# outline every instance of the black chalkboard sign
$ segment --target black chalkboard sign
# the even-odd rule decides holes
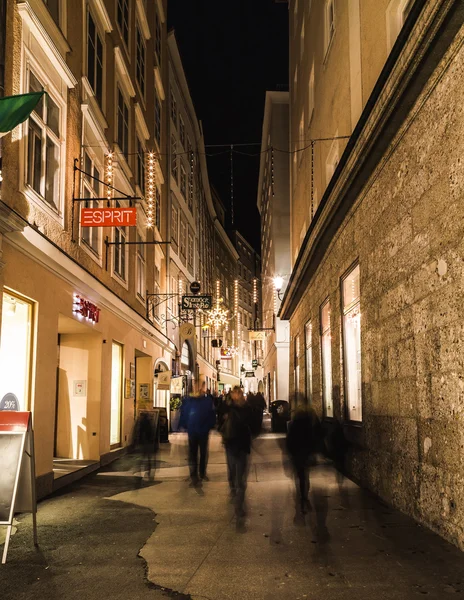
[[[0,437],[0,471],[1,475],[0,480],[0,524],[10,524],[12,520],[13,498],[20,467],[23,448],[24,437],[24,433],[3,433]]]

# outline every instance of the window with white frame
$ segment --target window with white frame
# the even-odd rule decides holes
[[[160,215],[161,199],[161,195],[160,191],[158,187],[156,187],[155,190],[155,225],[160,231]]]
[[[178,180],[178,166],[177,145],[177,141],[175,135],[171,135],[171,173],[177,184]]]
[[[311,69],[309,82],[308,99],[308,117],[307,122],[309,127],[312,117],[314,110],[315,101],[314,90],[314,63],[313,61]]]
[[[122,37],[127,47],[129,46],[129,0],[117,0],[117,21],[120,31]]]
[[[88,9],[87,16],[87,77],[100,107],[102,107],[103,93],[103,44],[91,12]]]
[[[296,402],[298,403],[299,392],[300,386],[300,368],[299,364],[300,356],[300,334],[296,334],[294,341],[294,390]]]
[[[335,0],[325,0],[325,13],[324,17],[325,23],[325,36],[324,34],[325,49],[324,54],[328,53],[335,31]]]
[[[60,27],[60,20],[61,16],[60,5],[61,0],[44,0],[45,5],[46,5],[49,12],[56,24]]]
[[[180,190],[182,195],[186,200],[187,190],[187,177],[185,168],[183,164],[181,164],[180,169]]]
[[[178,124],[178,120],[177,103],[172,88],[170,91],[170,103],[171,115],[171,119],[175,127],[177,128]]]
[[[145,39],[141,31],[138,23],[137,22],[136,31],[136,78],[142,97],[145,97],[145,88],[146,66],[146,52]]]
[[[171,215],[171,236],[176,245],[177,243],[178,245],[179,227],[179,212],[177,208],[173,205],[172,204]]]
[[[312,356],[313,358],[312,349],[312,325],[311,321],[308,321],[305,326],[305,351],[306,373],[306,396],[308,404],[312,404],[312,396],[313,392],[312,385]]]
[[[117,90],[118,101],[117,108],[117,143],[127,160],[129,149],[129,110],[123,94],[118,85]]]
[[[101,171],[86,151],[84,154],[84,172],[82,182],[82,197],[90,199],[84,203],[85,208],[99,208],[99,202],[91,199],[102,197],[101,184]],[[95,256],[99,257],[101,253],[101,228],[97,227],[81,227],[81,239],[86,248],[90,250]]]
[[[161,21],[157,11],[155,8],[155,37],[154,41],[155,51],[155,56],[157,61],[157,65],[160,66],[161,64],[161,52],[162,46],[161,42],[162,32]]]
[[[155,88],[154,107],[154,137],[160,147],[161,141],[161,102],[160,102],[157,90]]]
[[[411,10],[415,0],[391,0],[386,11],[387,37],[387,46],[388,52],[390,52]]]
[[[143,144],[137,135],[137,141],[136,170],[136,182],[139,186],[141,190],[143,195],[145,194],[145,149]]]
[[[192,269],[193,271],[194,263],[194,242],[192,233],[189,230],[188,235],[188,265],[191,271]]]
[[[334,173],[339,162],[339,140],[335,139],[332,143],[327,156],[326,163],[326,184],[328,184]]]
[[[127,239],[127,227],[115,227],[114,232],[114,250],[113,273],[117,275],[122,281],[127,282],[127,257],[126,253],[127,249],[126,243]],[[116,200],[116,207],[118,208],[122,205]]]
[[[302,60],[304,55],[305,39],[305,25],[304,20],[301,27],[300,36],[300,61]]]
[[[52,91],[47,89],[48,93],[43,95],[31,114],[28,122],[27,147],[27,183],[48,206],[56,213],[61,213],[62,203],[60,184],[60,178],[61,164],[63,160],[62,152],[63,142],[61,133],[62,111]],[[43,91],[44,87],[35,74],[29,69],[29,92]]]
[[[353,421],[362,421],[362,416],[361,343],[361,322],[360,299],[360,269],[358,264],[342,279],[343,311],[343,330],[346,404],[349,419]]]
[[[154,270],[154,288],[153,292],[156,296],[160,294],[160,270],[156,264],[155,263]],[[155,319],[159,320],[160,316],[160,306],[161,305],[157,304],[154,307],[154,315]]]
[[[179,138],[181,143],[184,148],[186,147],[185,140],[185,125],[181,115],[179,115]]]
[[[186,248],[187,244],[186,233],[186,226],[183,220],[181,218],[180,225],[180,238],[179,242],[180,252],[181,256],[186,257]]]
[[[321,307],[321,342],[322,364],[322,377],[323,399],[324,415],[327,417],[333,417],[332,383],[332,368],[331,345],[331,330],[330,307],[330,303],[328,299]]]
[[[136,235],[138,243],[136,247],[137,248],[136,255],[136,291],[137,295],[141,300],[145,300],[146,290],[146,246],[140,242],[145,242],[145,240],[138,230]]]

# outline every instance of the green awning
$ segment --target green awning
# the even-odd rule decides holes
[[[1,137],[14,129],[19,124],[25,121],[30,115],[45,92],[44,91],[30,93],[0,98],[0,137]]]

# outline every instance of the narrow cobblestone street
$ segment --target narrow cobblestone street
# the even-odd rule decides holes
[[[210,445],[209,480],[200,488],[189,488],[185,435],[171,435],[171,444],[161,446],[154,482],[142,477],[137,455],[129,455],[42,502],[38,512],[39,549],[36,553],[31,544],[30,516],[20,516],[18,532],[12,539],[7,564],[0,568],[1,600],[36,598],[67,599],[105,597],[135,599],[174,597],[219,600],[232,598],[337,600],[343,598],[372,599],[408,599],[425,595],[437,599],[464,591],[464,559],[460,551],[404,515],[387,507],[347,479],[341,480],[330,465],[322,462],[313,468],[311,482],[312,511],[305,517],[295,511],[294,490],[281,450],[283,438],[280,434],[266,434],[254,441],[247,492],[247,516],[245,529],[237,531],[232,508],[229,503],[224,456],[219,436],[214,433]]]

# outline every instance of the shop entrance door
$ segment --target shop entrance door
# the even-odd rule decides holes
[[[100,334],[95,332],[89,327],[73,319],[59,315],[58,362],[55,431],[55,456],[54,463],[55,477],[86,466],[100,459],[100,411],[101,389],[101,364],[102,342]]]

